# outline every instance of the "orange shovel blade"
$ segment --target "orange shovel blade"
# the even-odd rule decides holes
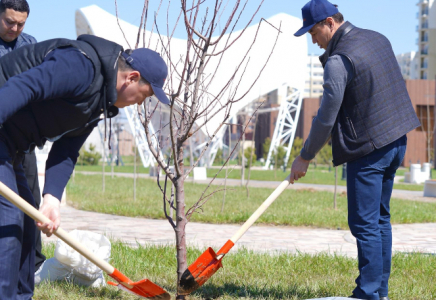
[[[168,292],[167,292],[159,286],[147,279],[144,279],[137,282],[133,282],[127,277],[116,269],[115,269],[113,273],[108,275],[116,280],[119,284],[111,282],[107,282],[110,284],[116,286],[122,290],[126,291],[137,296],[144,298],[160,300],[170,300],[171,298]]]
[[[217,260],[217,255],[212,248],[209,247],[203,254],[199,256],[197,260],[192,264],[186,270],[183,274],[180,281],[178,294],[183,295],[187,295],[191,293],[197,289],[205,283],[218,269],[222,267],[221,258]]]

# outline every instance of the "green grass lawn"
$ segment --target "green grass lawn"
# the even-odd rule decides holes
[[[133,200],[133,178],[127,178],[106,176],[105,183],[106,191],[102,193],[102,175],[90,175],[76,174],[75,179],[70,181],[67,187],[67,197],[69,204],[79,209],[126,216],[164,219],[162,195],[154,180],[148,179],[137,179],[137,200]],[[347,207],[345,195],[337,195],[337,210],[333,209],[333,193],[327,192],[318,192],[314,190],[285,190],[282,194],[261,217],[257,222],[264,224],[299,226],[307,226],[337,229],[347,229]],[[203,212],[192,215],[192,221],[209,223],[244,223],[250,216],[270,194],[274,190],[265,188],[250,188],[250,198],[247,200],[245,188],[237,187],[231,187],[226,196],[224,212],[221,212],[223,193],[219,192],[213,195],[203,208]],[[429,203],[392,199],[391,204],[392,224],[436,222],[436,203]],[[206,186],[185,182],[186,203],[188,208],[197,200]],[[213,185],[210,192],[221,187]]]
[[[92,166],[84,166],[76,165],[75,168],[76,171],[100,172],[102,172],[102,167],[101,165],[97,166],[96,165]],[[114,166],[113,168],[114,172],[127,173],[133,173],[134,171],[134,166],[132,165],[128,165],[120,166],[122,165],[118,166]],[[138,165],[137,166],[136,172],[139,173],[144,174],[148,174],[149,172],[149,168],[144,168],[142,164]],[[106,165],[105,168],[105,172],[109,173],[112,171],[112,167]]]
[[[302,178],[297,182],[302,183],[307,183],[329,185],[335,185],[335,175],[334,168],[329,169],[327,166],[319,166],[315,168],[311,165],[306,176]],[[281,181],[290,173],[289,169],[285,173],[281,170],[251,170],[250,177],[251,180],[271,181]],[[407,184],[401,183],[399,184],[394,184],[394,189],[399,189],[415,191],[423,191],[425,185],[421,184]],[[125,166],[114,166],[112,171],[123,173],[134,173],[134,166],[130,163],[125,163]],[[102,172],[102,166],[84,166],[76,165],[75,170],[79,171]],[[230,166],[228,174],[228,178],[233,179],[241,179],[241,170],[237,169],[231,170]],[[338,185],[342,186],[346,186],[346,181],[341,179],[342,177],[342,168],[338,166]],[[149,168],[145,168],[141,165],[137,165],[137,173],[145,174],[149,174]],[[207,176],[212,179],[219,170],[220,169],[211,168],[207,170]],[[397,171],[398,176],[403,176],[408,169],[402,168]],[[225,178],[226,172],[224,168],[218,175],[217,178]],[[105,165],[105,173],[111,173],[113,167]],[[248,179],[248,171],[246,168],[244,177]]]
[[[335,184],[334,173],[335,175],[334,169],[329,170],[328,168],[324,167],[319,167],[315,169],[312,166],[305,177],[302,178],[297,182],[302,183],[327,184]],[[251,170],[250,179],[254,180],[269,181],[280,181],[284,179],[291,172],[288,168],[285,173],[283,170]],[[233,169],[229,166],[228,174],[228,178],[233,179],[241,179],[241,169]],[[220,169],[208,169],[207,172],[208,177],[213,178]],[[344,185],[346,184],[345,180],[341,180],[342,170],[338,170],[338,185]],[[225,178],[226,170],[224,169],[218,174],[217,178]],[[248,179],[248,169],[245,169],[245,178]]]
[[[216,274],[199,289],[192,294],[188,299],[221,299],[225,300],[242,299],[293,299],[291,300],[339,296],[346,297],[350,295],[354,287],[354,280],[357,275],[357,263],[355,259],[332,255],[320,254],[314,256],[303,254],[289,254],[283,253],[274,255],[257,253],[245,250],[239,250],[228,254],[223,260],[224,268],[220,269]],[[134,248],[130,248],[119,242],[112,242],[111,263],[132,280],[137,281],[144,278],[148,278],[165,289],[174,297],[176,289],[176,259],[174,246],[153,246]],[[408,254],[394,254],[393,259],[389,296],[391,300],[428,300],[436,298],[436,286],[434,282],[434,271],[436,267],[436,256],[416,253]],[[113,287],[95,288],[88,288],[70,284],[66,282],[42,283],[35,290],[34,300],[46,300],[121,299],[133,300],[138,298]],[[188,265],[194,261],[203,251],[190,248],[188,252]],[[53,257],[54,247],[53,243],[44,246],[43,252],[49,257]]]
[[[394,184],[394,187],[392,188],[399,190],[419,191],[424,191],[424,184],[417,184],[401,183],[397,183],[399,184]]]

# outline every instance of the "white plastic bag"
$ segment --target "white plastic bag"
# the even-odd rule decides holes
[[[54,258],[47,259],[40,267],[35,274],[35,285],[38,285],[45,280],[49,281],[53,281],[62,280],[66,278],[70,275],[72,271],[71,267],[61,264],[57,259],[53,257]]]
[[[91,280],[98,278],[100,273],[102,273],[101,269],[100,269],[60,239],[58,239],[55,251],[54,257],[60,262],[71,267],[76,274],[82,275],[82,277]],[[79,241],[86,247],[103,260],[108,261],[110,257],[111,249],[110,241],[103,235],[88,231],[74,230],[69,234]]]
[[[38,284],[44,280],[48,280],[52,281],[65,279],[69,281],[80,285],[97,287],[106,285],[103,275],[103,271],[96,266],[61,240],[58,239],[55,250],[54,257],[46,261],[41,267],[35,275],[35,284]],[[69,234],[75,238],[96,255],[105,261],[109,261],[111,250],[111,245],[109,240],[103,235],[88,231],[74,230]]]

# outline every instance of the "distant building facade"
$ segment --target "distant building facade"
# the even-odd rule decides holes
[[[436,88],[435,80],[406,80],[406,86],[417,115],[422,125],[407,134],[408,140],[407,150],[403,162],[403,166],[408,167],[412,164],[417,163],[421,163],[435,161],[434,154],[435,144],[435,131],[434,133],[435,120]],[[315,117],[320,106],[321,99],[319,98],[308,98],[304,99],[298,124],[296,135],[304,140],[308,137],[313,118]]]
[[[319,60],[319,56],[311,54],[307,56],[307,71],[305,79],[305,83],[304,98],[313,98],[321,96],[323,92],[323,68],[321,63]]]
[[[435,120],[434,109],[436,101],[435,94],[435,80],[407,80],[406,85],[414,107],[421,124],[422,125],[408,134],[408,148],[404,160],[404,165],[408,166],[412,163],[421,163],[434,161],[433,153],[434,151],[434,122]]]
[[[416,51],[412,51],[410,52],[397,55],[396,54],[396,58],[400,67],[402,75],[405,80],[412,79],[419,79],[418,76],[418,58]]]
[[[418,24],[417,29],[418,33],[417,44],[418,45],[417,60],[418,79],[436,79],[436,9],[435,0],[419,0],[417,4],[418,8],[417,16],[418,20]]]

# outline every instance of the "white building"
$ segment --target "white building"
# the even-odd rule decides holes
[[[396,58],[400,67],[402,75],[405,80],[410,79],[419,79],[418,76],[418,59],[417,61],[418,56],[417,56],[415,51],[410,52],[406,53],[396,55]]]
[[[307,71],[305,81],[304,98],[314,98],[322,96],[323,90],[323,68],[321,63],[319,60],[319,56],[311,54],[307,56]]]

